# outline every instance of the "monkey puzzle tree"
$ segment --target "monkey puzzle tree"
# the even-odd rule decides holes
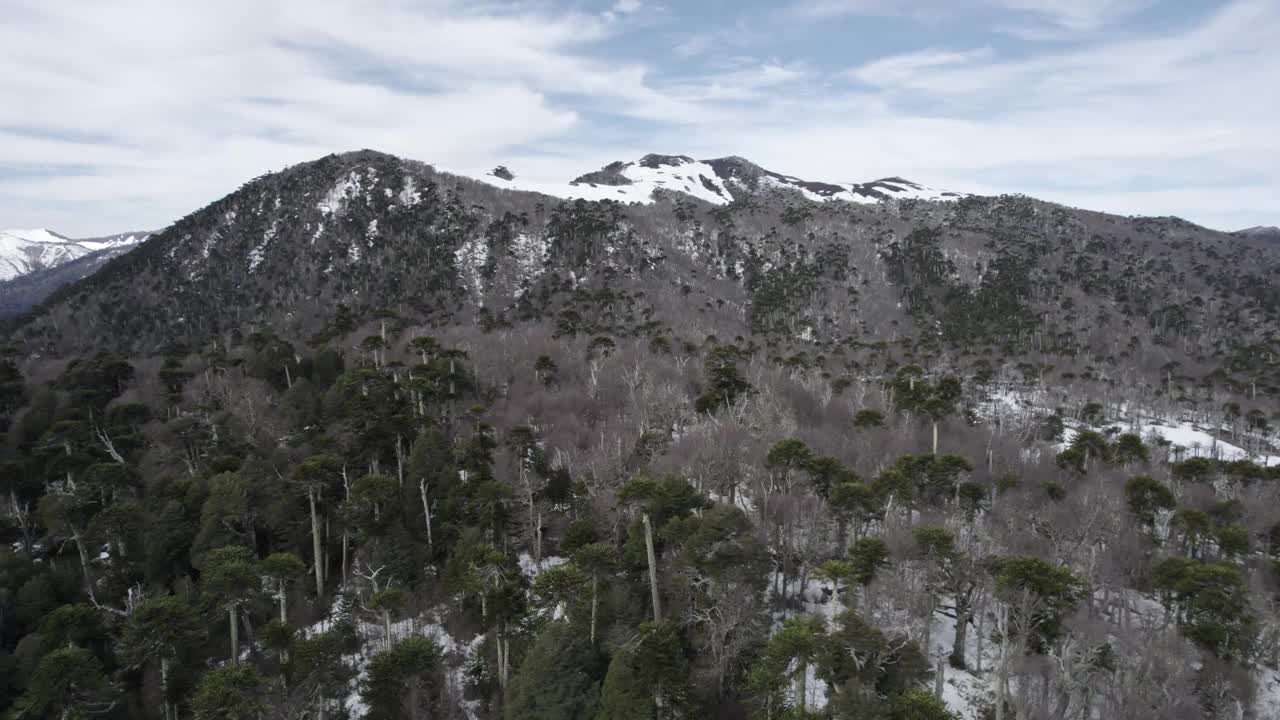
[[[194,720],[258,720],[266,708],[262,695],[264,684],[256,669],[248,665],[231,665],[210,670],[201,676],[191,703]]]
[[[971,619],[975,597],[981,586],[982,574],[979,560],[964,552],[957,546],[955,534],[942,527],[920,526],[913,529],[912,536],[917,548],[929,570],[929,584],[934,591],[935,600],[941,597],[948,597],[952,599],[955,618],[955,633],[949,661],[953,667],[964,669],[966,665],[966,649],[967,627]]]
[[[597,622],[599,603],[599,583],[601,576],[609,572],[615,564],[615,554],[613,549],[610,545],[603,543],[589,543],[578,548],[573,555],[573,563],[582,569],[589,577],[591,601],[589,640],[591,647],[595,646]]]
[[[709,352],[704,362],[705,391],[697,398],[695,406],[698,413],[714,413],[723,407],[731,405],[741,396],[751,390],[751,386],[738,367],[738,362],[744,358],[743,352],[735,345],[718,345]]]
[[[260,578],[252,550],[241,546],[228,546],[210,551],[203,560],[202,587],[209,601],[229,614],[230,656],[232,664],[239,664],[239,614],[259,596]]]
[[[1154,526],[1157,512],[1173,510],[1177,505],[1173,494],[1166,485],[1147,475],[1138,475],[1126,482],[1124,492],[1129,510],[1140,523],[1149,530]]]
[[[295,554],[287,552],[278,552],[268,556],[261,561],[258,566],[259,573],[273,589],[274,600],[279,604],[280,621],[287,624],[288,620],[287,606],[288,586],[306,573],[306,566]]]
[[[387,650],[374,656],[369,665],[368,677],[362,689],[362,697],[370,708],[367,717],[371,720],[417,720],[431,717],[439,667],[440,652],[434,641],[426,637],[416,636],[402,640]]]
[[[111,711],[118,701],[115,689],[104,674],[100,662],[89,650],[74,646],[66,646],[52,651],[42,657],[36,665],[27,684],[26,692],[14,703],[10,716],[16,720],[55,718],[62,720],[82,720]]]
[[[761,660],[751,672],[749,683],[767,716],[772,716],[774,709],[794,708],[800,718],[806,717],[808,698],[807,680],[810,666],[817,658],[825,638],[825,630],[820,619],[814,616],[806,615],[787,619],[782,626],[769,640]],[[787,684],[792,684],[794,689],[788,702]]]
[[[640,625],[634,636],[614,652],[601,690],[600,705],[595,720],[649,720],[655,717],[659,720],[669,720],[683,716],[687,699],[687,681],[688,669],[683,640],[676,625],[669,621],[650,621]]]
[[[127,666],[139,668],[154,660],[158,660],[160,667],[163,710],[166,720],[177,715],[176,700],[171,683],[172,666],[184,650],[205,637],[205,627],[193,608],[177,595],[146,598],[135,607],[125,623],[117,651]]]
[[[291,475],[293,486],[301,490],[307,496],[312,540],[313,566],[317,599],[324,597],[325,554],[322,542],[321,527],[317,506],[323,502],[327,493],[335,487],[339,480],[342,469],[341,461],[335,456],[322,454],[311,456],[295,467]]]
[[[932,424],[932,452],[936,455],[938,451],[938,425],[942,420],[956,412],[958,403],[962,395],[962,386],[958,377],[947,375],[932,383],[925,379],[923,369],[913,364],[900,369],[889,383],[894,406],[901,412],[914,413],[928,418]]]

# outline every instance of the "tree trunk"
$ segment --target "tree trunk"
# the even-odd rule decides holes
[[[967,604],[957,599],[956,606],[955,631],[950,661],[952,666],[959,669],[966,669],[967,636],[967,626],[970,612]]]
[[[997,629],[1000,634],[1001,640],[999,659],[997,686],[997,699],[995,720],[1004,720],[1008,691],[1009,637],[1008,606],[1001,606],[998,612],[997,619]]]
[[[402,437],[397,434],[395,449],[397,468],[398,489],[403,490],[404,480],[404,458]]]
[[[278,593],[277,593],[280,606],[280,619],[283,624],[287,624],[287,589],[284,579],[279,579]]]
[[[934,420],[932,423],[932,454],[936,456],[938,453],[938,421]]]
[[[945,664],[941,658],[936,661],[935,678],[934,694],[940,701],[943,695],[945,672]]]
[[[431,515],[429,505],[427,490],[427,480],[424,478],[420,480],[420,492],[424,513],[428,547],[432,547],[432,534]]]
[[[340,580],[340,586],[345,587],[345,583],[349,572],[349,534],[344,526],[342,538],[342,574]],[[345,465],[343,466],[342,473],[346,500],[350,503],[350,484]]]
[[[590,644],[594,649],[598,608],[598,575],[593,572],[591,586],[592,597],[591,606],[590,633]]]
[[[385,646],[387,650],[391,650],[392,645],[391,626],[390,611],[385,609],[382,612],[382,618],[384,630]]]
[[[168,692],[169,658],[162,656],[160,660],[162,704],[165,720],[170,720],[171,714]]]
[[[976,662],[974,670],[975,674],[980,676],[983,671],[983,656],[985,613],[984,603],[980,602],[977,614],[976,635],[977,640],[976,651]]]
[[[86,591],[92,604],[96,605],[95,583],[93,578],[88,556],[80,533],[73,525],[72,529],[72,538],[76,546],[82,567],[83,575],[86,586]]]
[[[312,535],[314,570],[316,584],[317,600],[321,600],[324,594],[323,565],[324,560],[319,523],[316,506],[316,492],[314,488],[308,488],[308,496]]]
[[[542,529],[541,531],[542,517],[541,512],[539,512],[536,519],[536,523],[534,527],[535,549],[535,559],[539,566],[542,558]]]
[[[232,665],[239,665],[239,630],[237,614],[237,607],[233,605],[228,608]]]
[[[655,553],[652,534],[652,527],[648,512],[642,514],[642,522],[644,530],[648,564],[649,577],[651,589],[653,615],[655,623],[661,620],[660,601]]]
[[[798,682],[797,703],[799,711],[799,717],[803,718],[806,714],[807,690],[807,663],[801,662],[798,667],[797,680]]]

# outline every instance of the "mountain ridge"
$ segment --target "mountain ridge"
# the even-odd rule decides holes
[[[685,192],[650,191],[648,202],[589,202],[518,191],[373,150],[329,156],[261,177],[169,226],[137,250],[106,262],[99,271],[58,291],[17,324],[16,339],[32,351],[63,353],[96,343],[127,343],[134,352],[154,352],[171,343],[198,344],[255,326],[300,339],[341,332],[348,322],[389,314],[408,324],[501,326],[545,321],[579,332],[621,335],[671,333],[690,302],[722,336],[759,334],[791,352],[828,353],[833,345],[935,336],[960,348],[1006,336],[1022,349],[1039,323],[1053,329],[1049,346],[1111,354],[1117,350],[1090,338],[1096,321],[1066,308],[1097,303],[1110,322],[1147,324],[1160,344],[1189,327],[1218,322],[1226,329],[1246,302],[1274,315],[1276,256],[1266,247],[1174,218],[1133,218],[1079,210],[1020,196],[904,199],[892,202],[814,202],[805,192],[767,182],[725,204],[703,203]],[[726,187],[753,166],[735,161],[716,178]],[[1253,330],[1231,344],[1262,341]],[[1227,299],[1218,305],[1195,301],[1216,295]],[[1146,267],[1135,280],[1125,267]]]
[[[649,202],[655,191],[668,190],[684,193],[715,205],[727,205],[745,194],[767,189],[797,192],[812,201],[842,200],[847,202],[868,203],[901,199],[947,200],[963,197],[965,193],[937,190],[897,177],[883,178],[863,183],[839,183],[805,180],[769,170],[739,155],[699,160],[687,155],[669,155],[650,153],[632,161],[614,161],[600,169],[579,175],[565,185],[551,182],[526,182],[508,166],[501,166],[475,179],[506,189],[533,191],[569,199],[636,201]]]
[[[0,230],[0,282],[10,281],[34,272],[53,269],[61,265],[100,251],[114,248],[134,246],[144,241],[151,234],[147,232],[132,232],[78,239],[73,239],[45,228]]]

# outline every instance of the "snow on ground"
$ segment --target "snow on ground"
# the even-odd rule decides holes
[[[480,634],[464,642],[448,633],[438,610],[423,615],[395,622],[391,626],[391,640],[395,643],[410,637],[421,636],[433,638],[440,650],[446,670],[446,697],[452,699],[464,712],[467,720],[479,720],[479,701],[464,699],[467,682],[466,670],[484,638]],[[364,718],[369,709],[361,697],[361,688],[368,677],[368,665],[373,656],[385,649],[385,629],[381,624],[354,619],[356,633],[361,642],[360,652],[345,658],[356,673],[348,688],[348,692],[342,703],[352,719]],[[307,637],[330,630],[342,617],[349,616],[353,609],[351,602],[341,595],[331,609],[329,615],[303,630],[303,636]]]
[[[1138,412],[1132,420],[1121,422],[1112,422],[1095,430],[1105,433],[1137,432],[1149,446],[1159,440],[1169,443],[1174,460],[1198,457],[1214,458],[1226,461],[1249,460],[1264,466],[1280,466],[1280,455],[1255,454],[1215,436],[1211,429],[1223,435],[1222,428],[1208,428],[1203,425],[1188,421],[1175,421]],[[978,408],[979,413],[995,422],[1010,419],[1024,423],[1032,422],[1054,412],[1043,392],[1004,388],[992,392]],[[1063,418],[1064,426],[1062,441],[1056,445],[1057,452],[1066,449],[1081,431],[1090,428],[1071,418]]]
[[[684,193],[712,204],[721,205],[728,204],[732,197],[712,167],[708,164],[681,157],[652,168],[636,162],[628,163],[618,172],[631,184],[613,185],[586,183],[564,183],[527,180],[519,176],[508,179],[491,174],[475,177],[479,181],[504,189],[535,192],[567,199],[602,200],[610,199],[626,203],[632,202],[653,203],[653,193],[658,190],[670,190]]]
[[[1144,428],[1144,440],[1154,436],[1169,442],[1171,446],[1184,450],[1183,457],[1209,457],[1227,461],[1240,460],[1251,460],[1263,466],[1280,465],[1280,456],[1272,455],[1254,455],[1239,447],[1219,439],[1212,434],[1191,423],[1182,423],[1175,425],[1167,425],[1154,422]]]
[[[623,164],[615,173],[630,183],[617,185],[586,182],[562,182],[531,180],[518,176],[508,178],[490,173],[471,177],[487,184],[504,189],[534,192],[567,199],[602,200],[610,199],[626,203],[632,202],[651,203],[655,191],[664,190],[680,192],[715,205],[727,205],[734,198],[725,182],[708,163],[681,156],[670,156],[654,161],[650,158]],[[836,200],[864,204],[880,202],[882,198],[864,193],[872,191],[890,199],[952,200],[961,195],[929,188],[896,178],[878,180],[864,185],[845,183],[827,185],[841,188],[828,194],[820,194],[805,187],[802,180],[788,176],[762,175],[761,180],[766,186],[795,191],[816,202]]]
[[[558,556],[550,556],[544,557],[540,563],[536,563],[532,557],[527,553],[520,553],[518,557],[518,563],[523,574],[531,579],[535,577],[539,572],[565,563],[568,559]]]
[[[952,668],[944,662],[950,653],[955,631],[955,619],[939,613],[934,613],[931,634],[932,651],[927,653],[935,668],[938,659],[944,659],[943,698],[950,709],[961,714],[962,720],[975,720],[986,690],[985,681],[971,672]],[[829,630],[835,626],[835,617],[847,608],[845,602],[833,595],[830,583],[815,579],[808,579],[801,595],[803,609],[800,614],[817,616]],[[816,668],[811,665],[806,676],[806,707],[815,711],[826,706],[828,685],[816,676]],[[978,636],[972,624],[967,630],[966,662],[969,668],[978,667]],[[988,669],[994,667],[995,656],[990,643],[986,643],[982,667]],[[775,617],[775,632],[786,618],[797,613],[777,613]],[[902,618],[885,623],[876,618],[877,626],[888,628],[898,625]],[[788,591],[793,593],[799,588],[799,580],[793,580],[788,585]],[[795,687],[789,690],[794,701]],[[777,582],[776,574],[772,581]]]
[[[966,627],[966,670],[952,668],[946,659],[950,654],[956,630],[954,617],[934,612],[931,631],[931,651],[927,654],[937,670],[938,660],[942,658],[943,686],[943,698],[949,709],[960,714],[961,720],[976,720],[987,693],[986,680],[973,673],[974,669],[981,667],[989,674],[989,670],[995,666],[996,654],[992,643],[984,643],[982,658],[978,656],[978,636],[974,625]]]
[[[734,501],[734,505],[749,516],[757,511],[747,491],[740,488],[735,494]],[[713,492],[707,492],[708,499],[717,504],[730,505],[729,497]]]
[[[1254,707],[1257,718],[1280,718],[1280,671],[1263,668],[1256,673],[1255,678],[1257,685],[1257,696]]]

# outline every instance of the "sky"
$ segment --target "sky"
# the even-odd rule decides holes
[[[0,0],[0,227],[49,227],[73,238],[163,227],[263,174],[334,152],[371,148],[475,175],[502,163],[529,180],[560,180],[651,152],[708,158],[739,154],[777,172],[830,182],[861,182],[895,174],[935,188],[984,194],[1016,192],[1074,206],[1129,215],[1175,215],[1219,230],[1280,223],[1280,0],[743,0],[366,0],[222,0],[197,4],[166,0]]]

